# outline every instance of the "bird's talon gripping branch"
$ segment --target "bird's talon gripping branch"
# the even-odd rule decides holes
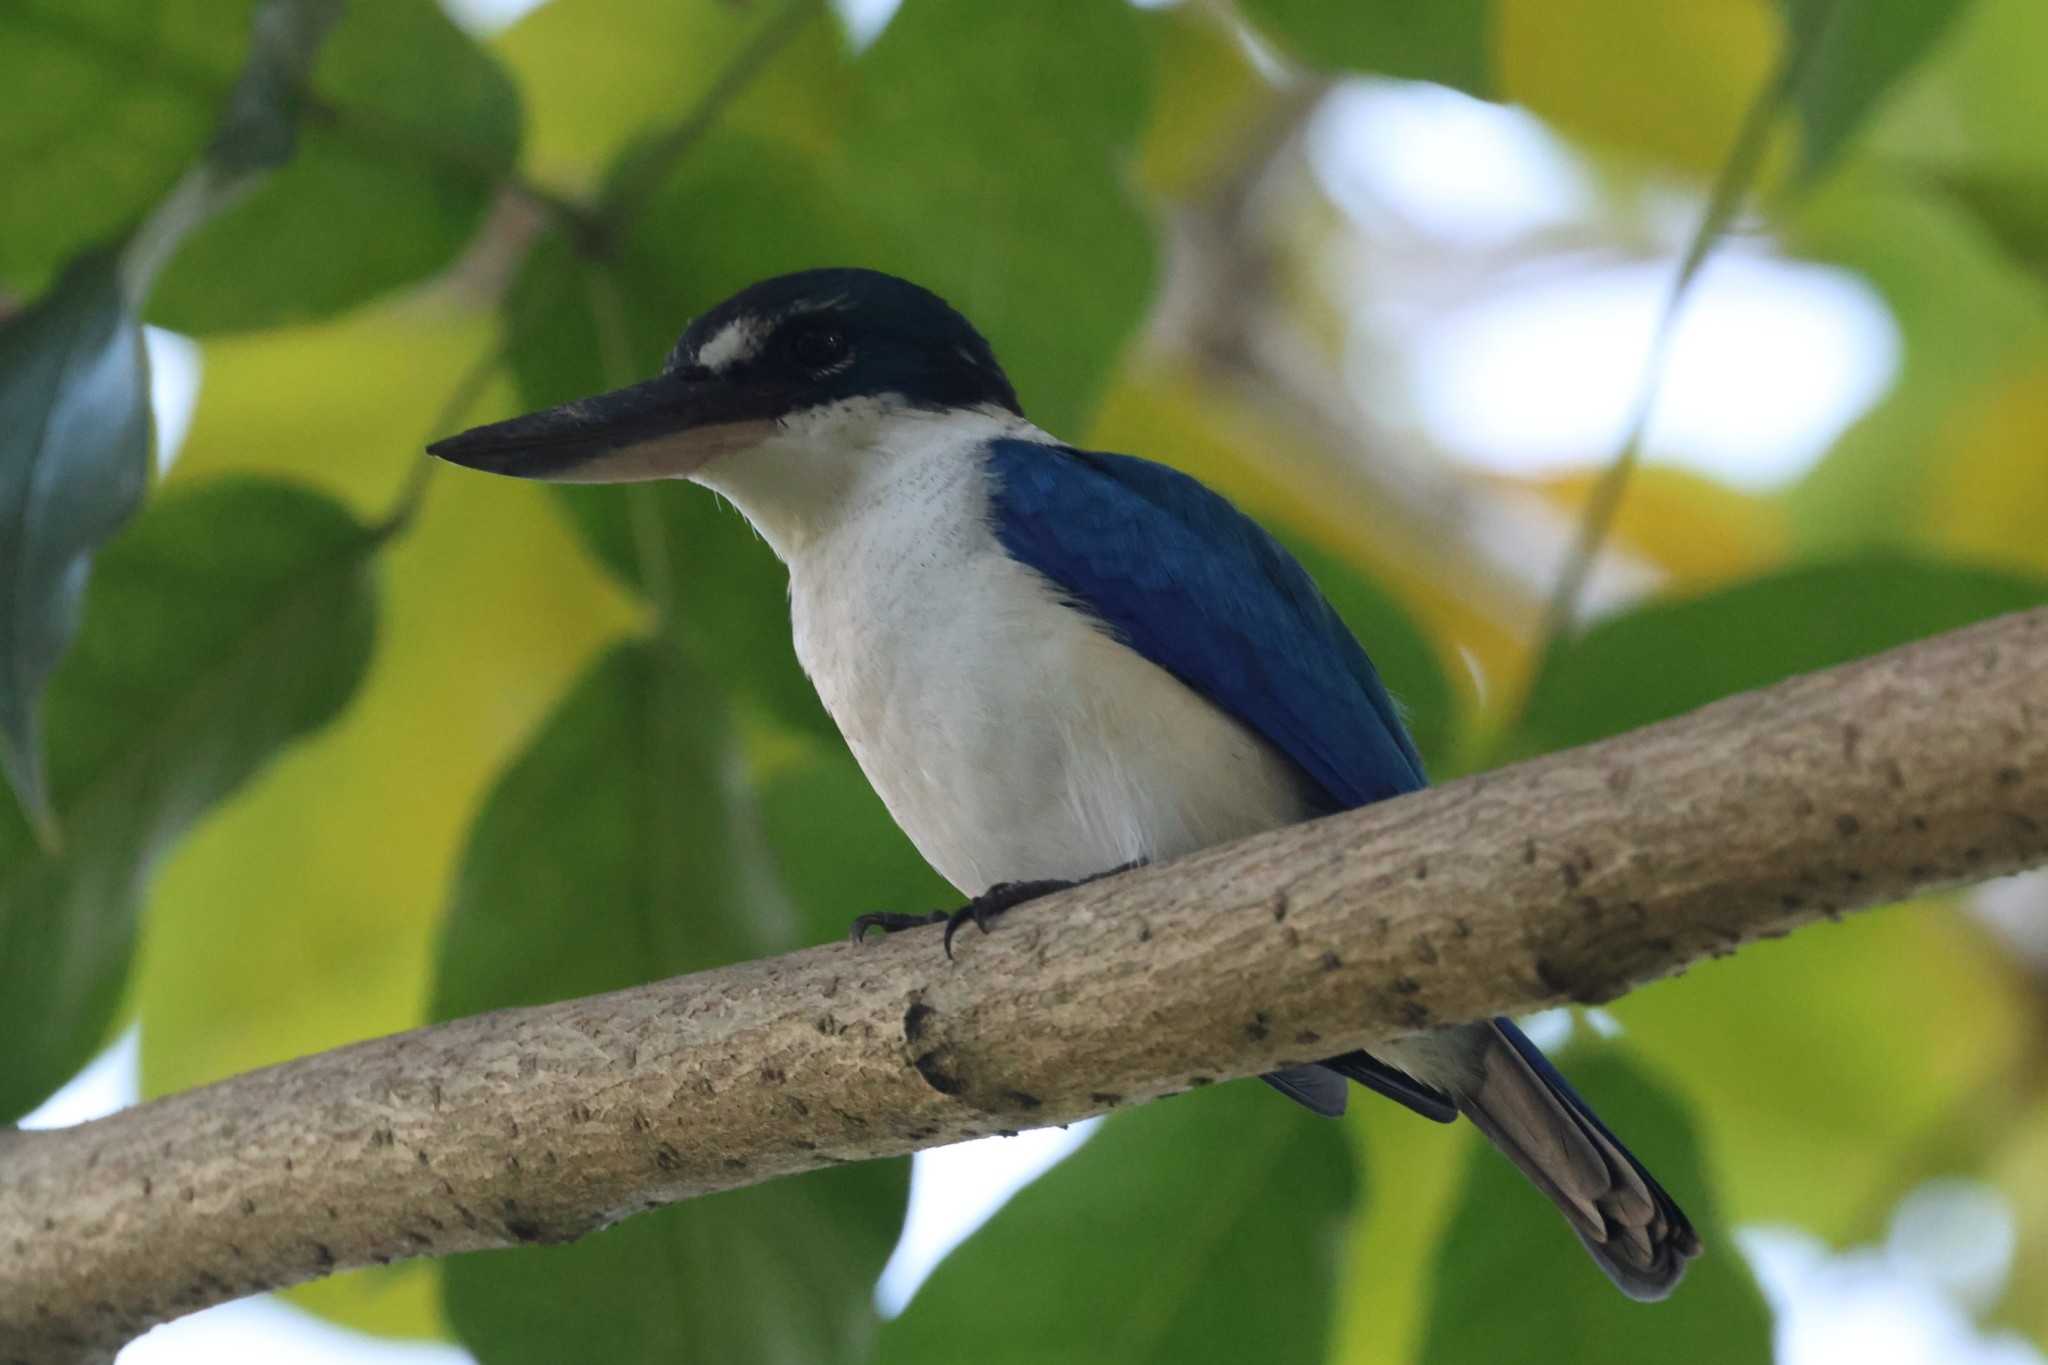
[[[952,939],[962,925],[971,920],[982,933],[988,934],[990,921],[1008,909],[1008,905],[987,905],[984,897],[975,899],[951,913],[947,918],[942,944],[946,957],[953,960]]]
[[[971,921],[984,933],[989,933],[992,920],[1018,905],[1084,883],[1070,880],[1035,880],[999,883],[954,910],[923,913],[871,912],[856,917],[851,924],[850,939],[857,944],[863,942],[869,929],[879,929],[886,933],[943,923],[946,927],[942,942],[946,956],[953,959],[952,940],[962,925]]]
[[[953,912],[937,911],[927,913],[873,912],[862,914],[853,920],[850,927],[850,941],[857,945],[863,942],[869,930],[878,929],[886,934],[909,928],[920,927],[949,921]]]

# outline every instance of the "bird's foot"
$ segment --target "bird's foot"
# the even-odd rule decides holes
[[[851,922],[850,939],[855,944],[861,943],[870,930],[878,929],[886,934],[905,929],[946,922],[954,912],[938,911],[927,913],[873,912],[860,915]]]
[[[871,928],[887,932],[942,923],[946,926],[942,944],[947,958],[953,958],[952,941],[959,929],[970,921],[985,934],[993,921],[1012,908],[1054,893],[1112,876],[1141,865],[1141,859],[1087,877],[1073,880],[1053,879],[1026,880],[998,883],[955,910],[925,913],[873,912],[856,917],[851,926],[851,941],[860,943]]]

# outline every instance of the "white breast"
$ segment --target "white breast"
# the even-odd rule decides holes
[[[1049,583],[1005,554],[988,526],[984,467],[955,441],[902,461],[887,489],[789,557],[796,650],[873,786],[928,861],[967,895],[1008,880],[1081,877],[1140,859],[1160,860],[1305,817],[1311,809],[1303,778],[1276,750],[1057,598]]]

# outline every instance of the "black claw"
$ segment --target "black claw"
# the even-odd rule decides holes
[[[1123,872],[1142,864],[1142,859],[1077,881],[1047,879],[998,883],[955,910],[921,914],[897,912],[871,912],[854,918],[850,932],[851,942],[862,943],[869,928],[888,932],[940,923],[946,924],[942,944],[947,959],[953,959],[952,941],[959,928],[970,920],[984,933],[990,932],[991,922],[1012,908],[1044,896]]]
[[[946,957],[950,960],[954,957],[951,945],[954,935],[962,924],[970,920],[985,934],[989,932],[989,918],[1001,912],[1001,908],[991,911],[978,898],[946,916],[946,926],[942,943]]]
[[[948,919],[948,913],[942,911],[923,914],[896,912],[872,912],[855,917],[850,927],[850,941],[856,944],[862,943],[869,929],[879,929],[886,933],[943,922]]]

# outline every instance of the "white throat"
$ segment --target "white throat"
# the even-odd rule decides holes
[[[775,434],[751,448],[726,455],[697,471],[692,478],[733,502],[784,561],[795,567],[813,543],[893,500],[918,501],[917,487],[967,472],[981,445],[999,437],[1051,440],[1022,417],[994,407],[937,412],[907,407],[897,400],[860,397],[796,413],[778,423]]]

